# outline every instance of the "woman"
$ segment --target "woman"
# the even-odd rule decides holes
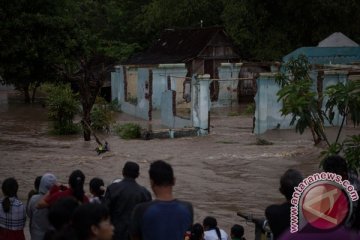
[[[25,207],[21,201],[17,197],[18,185],[17,181],[13,178],[8,178],[4,180],[2,186],[2,190],[4,197],[0,201],[1,206],[0,207],[0,239],[13,240],[25,240],[24,230],[26,218],[26,212]]]
[[[30,227],[31,240],[43,240],[45,233],[51,229],[51,226],[48,219],[48,208],[40,209],[36,207],[39,200],[43,198],[43,197],[56,183],[56,177],[50,173],[45,173],[40,180],[39,193],[32,196],[29,201],[27,208],[27,213],[30,220],[29,229]]]
[[[85,176],[81,170],[74,170],[69,177],[69,188],[65,186],[54,186],[44,198],[38,202],[37,207],[38,208],[43,208],[51,206],[56,201],[61,198],[70,196],[75,198],[79,203],[88,203],[89,201],[88,197],[85,195],[84,188]]]

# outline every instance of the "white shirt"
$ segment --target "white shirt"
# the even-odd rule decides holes
[[[220,229],[221,239],[218,238],[217,234],[215,229],[213,229],[211,230],[205,231],[204,234],[204,239],[207,240],[228,240],[228,235],[224,230]]]

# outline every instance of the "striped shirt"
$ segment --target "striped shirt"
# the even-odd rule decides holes
[[[20,230],[24,229],[25,224],[26,220],[26,212],[25,207],[21,201],[14,197],[10,198],[11,207],[9,212],[5,213],[2,206],[3,198],[0,201],[0,227],[7,229],[14,230]]]

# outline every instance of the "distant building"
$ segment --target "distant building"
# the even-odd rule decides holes
[[[360,79],[360,47],[357,43],[350,39],[342,33],[337,32],[332,34],[323,40],[319,42],[318,46],[312,47],[301,47],[283,57],[283,62],[286,63],[291,59],[295,59],[300,55],[305,55],[312,66],[309,76],[313,79],[314,87],[320,93],[325,91],[327,87],[339,83],[344,83],[356,79]],[[278,101],[278,96],[276,95],[280,88],[276,82],[274,73],[261,74],[257,81],[258,90],[255,99],[256,104],[255,125],[255,133],[260,134],[270,129],[285,129],[290,128],[291,116],[282,116],[280,110],[282,107],[282,103]],[[344,118],[336,111],[333,122],[333,126],[339,126]],[[322,109],[326,109],[325,104]]]

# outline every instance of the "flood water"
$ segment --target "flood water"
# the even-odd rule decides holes
[[[195,222],[201,222],[204,217],[211,215],[217,218],[219,226],[229,233],[231,225],[238,223],[244,225],[247,239],[253,239],[253,225],[246,223],[235,214],[239,210],[259,216],[262,216],[267,205],[274,203],[280,203],[284,200],[278,190],[279,178],[286,169],[295,167],[307,175],[318,171],[320,149],[313,146],[310,134],[298,135],[292,130],[271,130],[259,137],[272,142],[274,145],[256,145],[256,136],[251,132],[252,124],[251,116],[235,116],[229,117],[218,112],[211,117],[211,134],[203,137],[188,137],[172,139],[134,140],[123,140],[113,134],[104,134],[98,136],[109,143],[111,151],[98,156],[94,150],[97,145],[95,141],[84,142],[81,135],[61,137],[52,136],[48,134],[50,124],[47,119],[46,109],[39,104],[26,105],[8,98],[7,92],[0,92],[0,180],[12,176],[19,181],[19,198],[25,202],[28,191],[32,188],[35,177],[49,171],[54,173],[60,182],[66,183],[69,175],[74,169],[80,169],[86,174],[86,191],[88,191],[88,182],[93,177],[102,177],[107,184],[121,176],[122,167],[126,161],[134,161],[140,164],[141,172],[138,182],[150,189],[147,171],[150,163],[155,160],[161,159],[171,163],[175,171],[176,181],[174,191],[175,197],[192,202],[195,213]],[[147,123],[124,114],[118,114],[117,123],[133,121]],[[348,133],[354,130],[348,129]]]

